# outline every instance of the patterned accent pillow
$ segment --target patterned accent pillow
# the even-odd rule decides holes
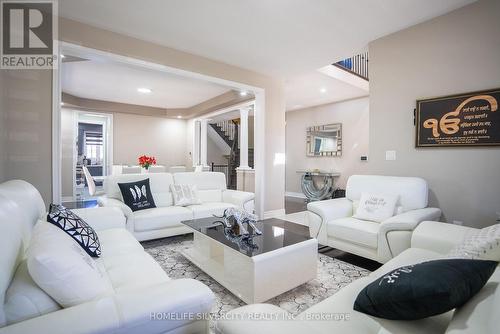
[[[395,195],[385,194],[375,194],[362,192],[356,212],[353,216],[353,218],[381,223],[394,215],[396,211],[396,205],[400,196]]]
[[[151,191],[149,178],[140,181],[125,183],[118,183],[122,196],[124,202],[133,212],[140,210],[156,208],[156,205]]]
[[[172,194],[175,206],[186,206],[190,205],[201,204],[201,202],[198,197],[196,185],[181,184],[177,185],[171,184],[170,187]]]
[[[101,254],[101,249],[99,240],[97,235],[93,228],[81,218],[68,209],[61,205],[51,204],[49,210],[47,217],[47,221],[60,228],[75,240],[86,252],[88,254],[93,257],[99,257]]]
[[[458,245],[450,251],[447,255],[448,258],[481,259],[486,260],[500,261],[500,225],[496,224],[482,229],[472,234],[464,239],[461,244]]]

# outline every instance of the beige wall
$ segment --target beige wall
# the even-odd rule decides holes
[[[359,159],[363,155],[368,155],[369,98],[358,99],[287,112],[286,119],[286,192],[302,193],[300,183],[300,176],[296,170],[310,169],[333,170],[341,173],[341,177],[337,181],[336,185],[345,189],[346,180],[350,175],[363,172],[367,164]],[[328,124],[331,123],[342,123],[342,157],[306,157],[306,127]]]
[[[408,175],[421,176],[429,182],[431,193],[431,204],[442,208],[446,221],[460,220],[466,225],[479,227],[493,224],[500,207],[500,148],[436,148],[416,149],[414,145],[415,129],[413,125],[413,110],[417,99],[500,87],[500,21],[498,17],[500,10],[500,1],[482,0],[464,8],[370,43],[370,172],[391,175]],[[397,161],[385,161],[385,150],[397,150]]]
[[[3,144],[1,153],[4,164],[2,180],[23,179],[33,184],[41,193],[46,203],[49,203],[52,197],[52,186],[51,181],[52,177],[52,112],[51,108],[52,102],[52,72],[48,70],[0,70],[3,76],[2,87],[4,94],[3,99],[1,135]]]
[[[263,154],[264,158],[263,165],[259,167],[264,171],[264,198],[257,198],[257,208],[262,202],[265,211],[284,209],[284,195],[285,173],[284,164],[275,159],[277,154],[285,154],[285,104],[282,80],[278,80],[261,74],[201,57],[107,31],[65,19],[60,19],[59,26],[59,37],[64,41],[92,48],[147,61],[218,78],[262,88],[265,90],[265,108],[266,112],[263,116],[265,123],[265,145]]]
[[[168,166],[185,164],[186,148],[186,120],[153,117],[119,113],[114,113],[113,118],[113,164],[137,164],[137,158],[142,154],[155,156],[157,160],[157,164]]]

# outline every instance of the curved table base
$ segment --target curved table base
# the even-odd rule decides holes
[[[333,177],[327,175],[323,176],[322,188],[317,187],[314,182],[313,177],[310,173],[304,173],[301,178],[301,187],[303,192],[309,201],[316,201],[321,200],[332,197],[334,191],[333,184]]]

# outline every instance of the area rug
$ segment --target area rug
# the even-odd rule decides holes
[[[318,275],[316,279],[278,296],[266,302],[278,306],[295,315],[300,313],[335,293],[348,284],[362,277],[367,276],[370,272],[364,269],[322,254],[318,254]],[[172,279],[191,278],[201,281],[213,291],[217,300],[212,313],[216,319],[228,311],[246,304],[195,266],[180,254],[180,250],[192,247],[192,235],[182,235],[142,243],[145,249],[161,266]]]

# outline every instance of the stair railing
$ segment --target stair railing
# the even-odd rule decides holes
[[[368,52],[363,53],[354,56],[340,61],[333,64],[332,65],[336,66],[351,73],[360,77],[366,80],[369,80],[369,66],[368,68],[369,61]]]

